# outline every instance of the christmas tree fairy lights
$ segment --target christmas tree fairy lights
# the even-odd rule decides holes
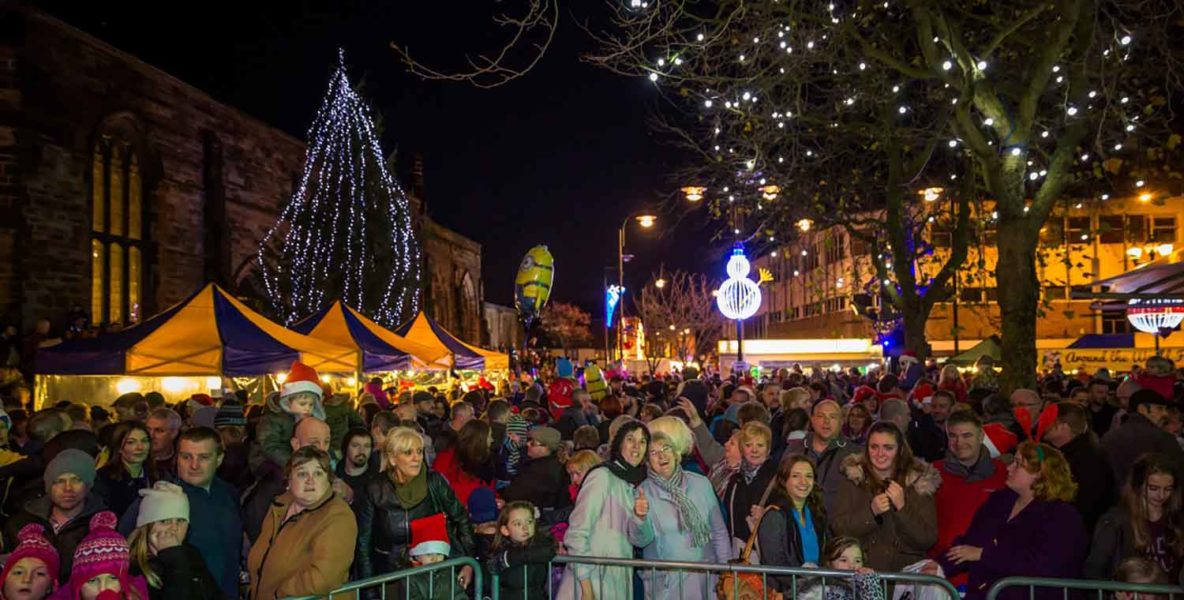
[[[286,324],[291,324],[339,298],[373,317],[378,322],[391,327],[417,313],[420,304],[421,260],[419,244],[412,227],[412,210],[406,194],[388,171],[368,107],[349,82],[344,61],[344,52],[339,50],[339,61],[330,78],[328,90],[309,130],[305,165],[298,187],[277,221],[260,243],[257,258],[269,302]]]

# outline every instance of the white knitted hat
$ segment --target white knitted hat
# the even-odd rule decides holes
[[[159,481],[151,488],[139,490],[142,500],[136,522],[136,527],[168,519],[182,519],[189,520],[189,501],[182,488],[175,484],[163,481]]]

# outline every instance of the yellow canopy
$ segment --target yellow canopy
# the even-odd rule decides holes
[[[336,301],[327,308],[294,325],[291,329],[340,346],[349,347],[360,353],[364,372],[371,373],[406,369],[412,366],[413,359],[422,364],[432,364],[447,358],[449,353],[446,348],[418,343],[400,336],[382,326],[340,301]]]
[[[504,370],[509,368],[509,358],[507,354],[482,349],[463,342],[434,321],[421,311],[414,319],[397,329],[398,334],[411,341],[443,351],[449,357],[443,361],[436,361],[424,365],[430,368],[436,366],[475,370]]]

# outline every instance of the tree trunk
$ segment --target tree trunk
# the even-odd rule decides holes
[[[997,291],[1002,320],[1002,372],[1000,380],[1001,392],[1007,394],[1018,388],[1028,388],[1035,389],[1037,356],[1036,345],[1036,323],[1040,294],[1040,288],[1036,270],[1036,247],[1039,236],[1021,222],[999,227],[997,240],[998,260],[996,267]]]
[[[926,326],[929,311],[925,309],[924,304],[918,299],[910,302],[906,301],[902,310],[905,350],[910,350],[915,353],[919,361],[923,364],[930,354],[930,349],[926,335]]]

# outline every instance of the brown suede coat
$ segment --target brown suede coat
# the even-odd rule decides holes
[[[323,595],[347,582],[357,539],[357,526],[355,517],[348,504],[333,492],[321,502],[298,513],[285,522],[284,518],[293,499],[289,492],[275,498],[264,519],[260,536],[249,551],[248,566],[250,577],[250,600],[270,600],[292,596]]]

